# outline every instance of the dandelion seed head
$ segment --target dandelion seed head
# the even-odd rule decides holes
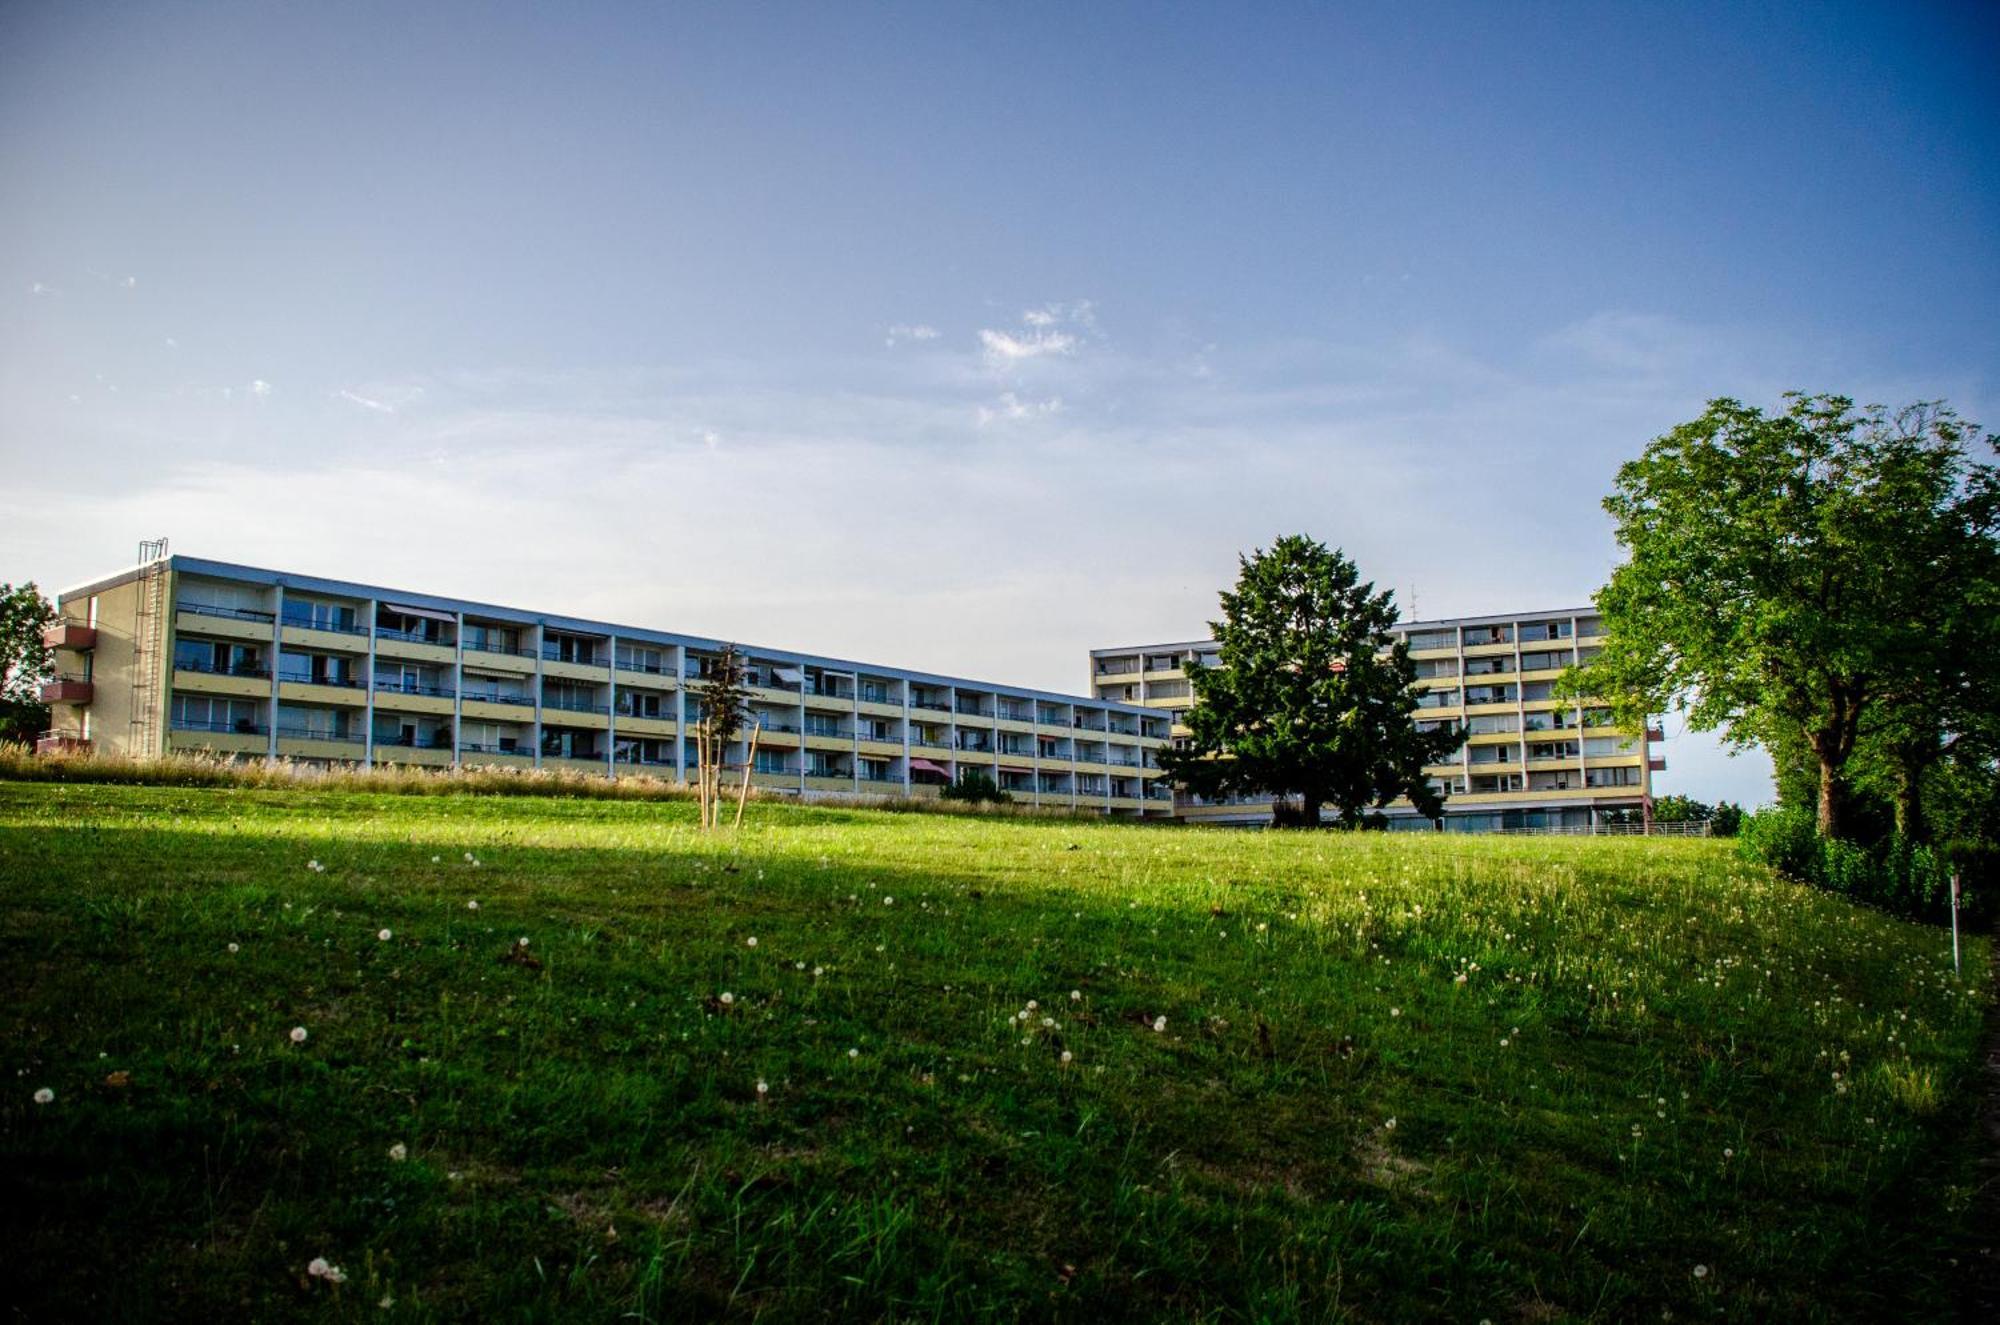
[[[39,1105],[46,1105],[52,1103],[55,1098],[55,1093],[51,1088],[43,1087],[36,1090],[33,1095],[34,1102]]]
[[[308,1038],[308,1029],[301,1025],[293,1028],[288,1035],[290,1039],[294,1044],[304,1043]]]

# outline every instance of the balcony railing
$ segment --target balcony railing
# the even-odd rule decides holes
[[[416,631],[405,631],[377,626],[375,632],[376,638],[426,645],[443,648],[453,648],[451,641],[439,638],[435,635]]]
[[[556,645],[544,644],[539,652],[542,659],[571,665],[597,667],[606,665],[603,659],[593,652],[586,656],[572,650],[569,656],[564,656],[564,651]]]
[[[78,676],[58,676],[42,684],[39,689],[39,698],[43,704],[67,703],[72,704],[89,704],[94,694],[91,680]]]
[[[260,665],[248,664],[230,664],[218,665],[210,661],[191,659],[175,659],[174,670],[214,675],[224,675],[266,680],[270,674],[269,669]]]
[[[543,701],[543,708],[566,712],[587,713],[602,715],[609,715],[610,705],[597,703],[593,701],[545,695]]]
[[[228,720],[204,720],[176,718],[171,722],[172,730],[243,735],[267,735],[269,730],[268,725],[248,719]]]
[[[468,652],[479,652],[503,656],[533,658],[538,656],[537,651],[530,647],[510,645],[502,641],[488,637],[471,637],[464,640],[463,649]]]
[[[398,680],[386,680],[378,677],[374,688],[377,693],[391,693],[441,698],[452,698],[455,694],[454,688],[447,686]]]
[[[385,747],[450,750],[454,747],[450,736],[434,737],[427,739],[397,733],[393,735],[376,735],[372,744],[378,748]]]
[[[621,660],[616,663],[617,670],[650,675],[668,675],[672,671],[668,664],[642,663],[630,660]]]
[[[351,622],[344,624],[337,620],[295,615],[288,613],[283,618],[283,627],[354,636],[367,636],[370,632],[366,625]]]
[[[363,736],[321,730],[308,727],[297,727],[279,726],[277,735],[282,739],[308,740],[347,744],[362,744],[364,740]]]
[[[534,757],[531,749],[494,743],[463,742],[458,748],[462,753],[491,754],[530,758]]]
[[[218,605],[184,601],[178,604],[178,611],[198,615],[268,624],[274,623],[275,617],[273,613]]]
[[[521,694],[514,694],[496,691],[478,691],[469,689],[463,692],[463,699],[467,701],[531,708],[535,707],[533,697]]]
[[[279,677],[280,683],[288,683],[338,688],[357,689],[365,688],[364,680],[355,677],[316,676],[310,673],[301,674],[296,672],[281,671]]]

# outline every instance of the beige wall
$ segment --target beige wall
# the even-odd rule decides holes
[[[144,724],[135,720],[135,698],[145,698],[147,687],[135,685],[136,631],[146,581],[139,577],[100,591],[96,597],[96,643],[88,658],[93,691],[90,734],[95,751],[124,755],[148,756],[162,754],[166,719],[168,658],[163,648],[172,602],[171,576],[160,601],[161,610],[151,623],[152,651],[148,664],[151,696],[161,707],[150,742],[143,741]],[[82,716],[78,705],[59,705],[51,718],[55,731],[81,734]],[[80,596],[61,602],[60,613],[67,619],[88,624],[91,614],[90,596]],[[57,655],[58,671],[82,673],[85,655],[65,651]]]

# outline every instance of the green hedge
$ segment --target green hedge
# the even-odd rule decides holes
[[[1779,806],[1746,816],[1738,837],[1739,854],[1794,878],[1910,919],[1939,924],[1949,923],[1950,875],[1955,867],[1962,873],[1961,924],[1986,924],[1995,856],[1990,848],[1956,845],[1939,849],[1893,837],[1872,848],[1820,837],[1813,814],[1802,809]]]

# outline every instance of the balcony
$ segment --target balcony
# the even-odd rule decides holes
[[[62,621],[47,627],[42,634],[42,642],[45,647],[54,650],[67,650],[84,651],[94,648],[97,633],[95,628],[78,622]]]
[[[75,734],[50,732],[37,737],[35,754],[39,757],[78,755],[89,755],[93,744],[89,739]]]
[[[93,687],[89,680],[76,677],[58,677],[45,683],[40,687],[39,696],[42,704],[89,704],[92,699]]]

